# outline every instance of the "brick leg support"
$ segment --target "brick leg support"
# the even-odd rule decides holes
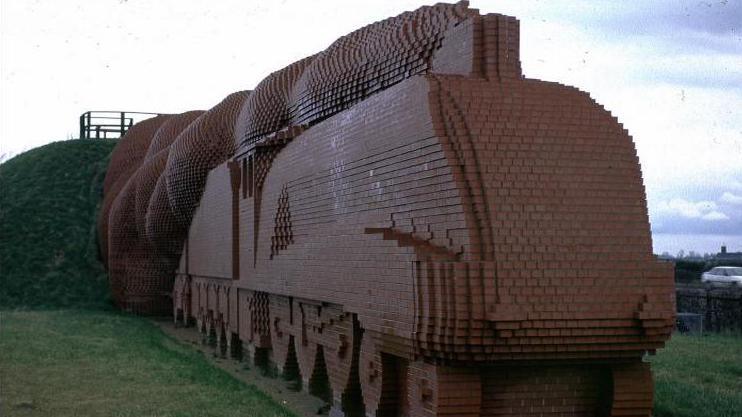
[[[620,417],[650,417],[653,404],[653,382],[650,367],[648,363],[638,362],[639,363],[615,365],[612,367],[613,379],[613,399],[611,411],[611,416]]]

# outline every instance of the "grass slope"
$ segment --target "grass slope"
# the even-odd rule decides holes
[[[655,379],[655,417],[737,417],[742,415],[742,335],[728,335],[708,334],[702,337],[686,336],[675,334],[664,349],[659,352],[651,361]]]
[[[146,319],[105,311],[56,310],[0,312],[0,377],[3,382],[0,415],[17,416],[156,416],[160,417],[231,416],[291,416],[291,414],[253,387],[236,380],[224,371],[211,365],[202,354],[164,335],[160,329]]]
[[[97,248],[95,227],[97,207],[101,199],[102,184],[110,153],[117,141],[111,140],[70,140],[50,144],[25,152],[0,165],[0,308],[43,308],[102,305],[108,301],[108,288],[103,268],[97,259]]]

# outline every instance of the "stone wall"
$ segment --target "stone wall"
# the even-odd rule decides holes
[[[731,287],[727,286],[723,287],[715,286],[706,287],[695,285],[677,284],[677,312],[703,314],[705,331],[735,331],[742,332],[742,287],[738,286]]]

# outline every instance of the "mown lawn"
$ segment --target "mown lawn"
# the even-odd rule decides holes
[[[655,417],[742,417],[742,335],[726,335],[684,336],[675,334],[666,347],[651,359],[655,380]]]
[[[105,310],[51,310],[47,311],[0,311],[0,416],[216,416],[292,416],[288,412],[252,386],[242,383],[208,362],[202,353],[170,338],[148,320]],[[675,335],[665,348],[652,358],[656,388],[654,417],[736,417],[742,415],[742,335],[708,335],[701,337]]]
[[[236,380],[225,372],[208,363],[201,353],[166,336],[153,324],[146,320],[109,311],[52,310],[48,311],[0,311],[0,416],[159,416],[291,416],[291,414],[253,387]]]

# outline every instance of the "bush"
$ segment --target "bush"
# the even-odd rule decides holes
[[[702,273],[707,270],[707,262],[705,261],[675,260],[675,281],[678,282],[688,283],[696,281],[700,281]]]

